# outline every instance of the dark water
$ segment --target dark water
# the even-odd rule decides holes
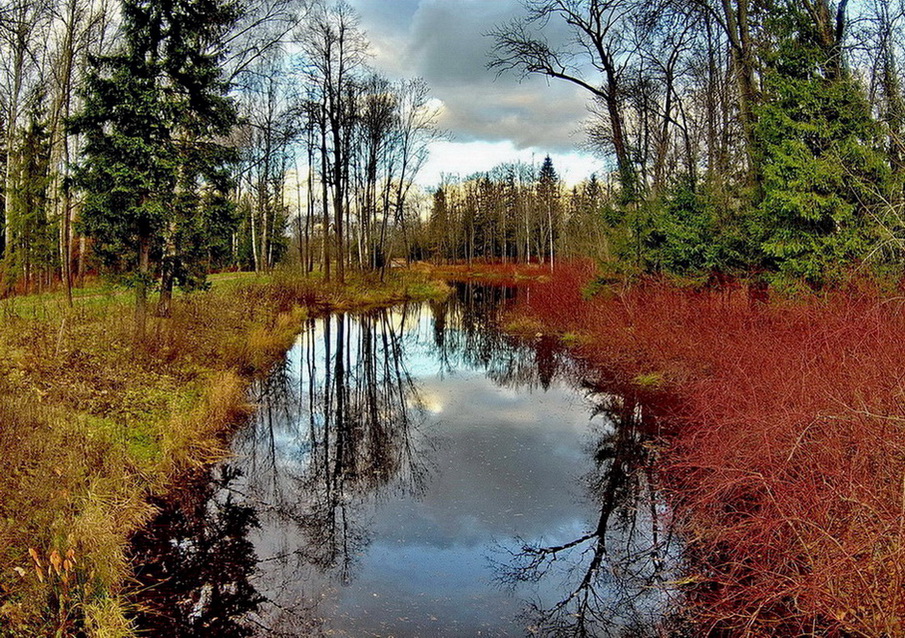
[[[655,491],[655,458],[644,434],[643,409],[630,398],[604,393],[547,337],[526,344],[503,336],[495,326],[515,290],[463,285],[447,302],[405,306],[363,316],[336,315],[307,322],[284,363],[255,388],[257,415],[233,440],[234,458],[189,485],[133,543],[143,590],[135,599],[146,611],[135,620],[149,635],[176,636],[666,636],[665,619],[676,603],[670,586],[679,548],[666,529],[667,510]]]

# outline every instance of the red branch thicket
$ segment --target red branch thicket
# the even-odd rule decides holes
[[[742,287],[705,291],[686,291],[664,282],[650,282],[586,297],[587,285],[595,275],[587,263],[561,266],[550,281],[534,285],[522,310],[555,330],[576,333],[579,353],[606,374],[659,386],[659,422],[669,425],[663,476],[693,560],[689,597],[713,635],[832,635],[903,636],[905,613],[905,298],[882,293],[866,285],[814,298],[753,303]]]

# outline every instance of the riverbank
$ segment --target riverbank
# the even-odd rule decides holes
[[[476,261],[471,264],[461,262],[452,264],[432,265],[422,264],[413,266],[415,269],[430,273],[435,278],[448,281],[479,283],[488,283],[499,285],[521,286],[536,282],[550,281],[551,269],[548,264],[528,263],[484,263]]]
[[[556,334],[575,352],[595,365],[610,387],[642,389],[664,430],[663,488],[668,491],[678,528],[688,543],[689,571],[683,583],[697,619],[714,635],[779,636],[815,635],[902,635],[905,616],[905,409],[905,315],[902,298],[867,286],[814,297],[753,302],[743,288],[693,292],[660,281],[618,289],[594,288],[594,271],[588,265],[560,268],[549,282],[538,284],[508,327],[515,332]]]
[[[169,318],[151,318],[143,337],[137,338],[132,319],[131,296],[118,289],[79,291],[73,310],[66,307],[62,294],[9,299],[0,306],[4,319],[0,332],[0,445],[5,467],[0,476],[0,635],[21,636],[69,635],[81,630],[92,636],[129,636],[130,632],[123,595],[130,570],[124,555],[129,535],[153,514],[148,498],[166,492],[187,469],[215,461],[225,453],[224,436],[247,413],[246,386],[255,375],[265,372],[292,343],[305,315],[337,309],[360,310],[446,295],[447,288],[426,274],[395,272],[385,281],[352,277],[345,287],[290,275],[214,277],[212,290],[178,297]]]

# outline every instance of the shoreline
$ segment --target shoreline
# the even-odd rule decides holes
[[[660,429],[663,452],[662,481],[672,504],[677,528],[687,540],[692,563],[682,582],[695,616],[717,633],[753,635],[804,635],[818,626],[831,635],[898,635],[905,604],[900,587],[905,546],[902,523],[905,429],[901,429],[905,342],[895,336],[905,331],[902,299],[867,283],[817,297],[780,298],[753,305],[743,290],[687,290],[663,281],[611,290],[600,287],[590,266],[563,267],[550,281],[532,288],[531,299],[512,315],[505,328],[517,336],[552,335],[601,373],[604,386],[644,395]]]
[[[39,301],[16,297],[15,310],[6,307],[6,330],[0,331],[0,347],[16,352],[6,372],[9,399],[0,402],[0,416],[7,419],[6,436],[0,433],[0,447],[12,464],[0,482],[0,609],[0,635],[22,636],[81,631],[100,636],[132,636],[124,587],[130,572],[126,557],[129,537],[149,520],[154,511],[149,502],[178,487],[180,476],[223,458],[228,453],[223,442],[248,413],[247,387],[290,347],[305,316],[338,310],[364,311],[407,301],[447,296],[449,288],[424,273],[395,273],[384,283],[365,277],[353,277],[343,286],[279,272],[265,277],[230,277],[209,291],[176,298],[171,317],[150,319],[144,339],[135,339],[128,295],[87,296],[84,304],[69,312],[51,295]]]

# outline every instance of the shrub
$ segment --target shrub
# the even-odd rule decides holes
[[[659,398],[650,404],[668,435],[663,472],[678,524],[688,543],[691,577],[688,598],[713,634],[801,635],[818,629],[828,635],[902,635],[905,614],[905,409],[905,316],[900,298],[884,296],[867,282],[828,294],[752,305],[739,289],[681,290],[657,280],[582,300],[581,291],[590,274],[566,268],[548,283],[535,286],[522,311],[560,331],[584,334],[575,349],[610,377],[655,388]],[[657,371],[656,384],[649,383],[651,370]]]

